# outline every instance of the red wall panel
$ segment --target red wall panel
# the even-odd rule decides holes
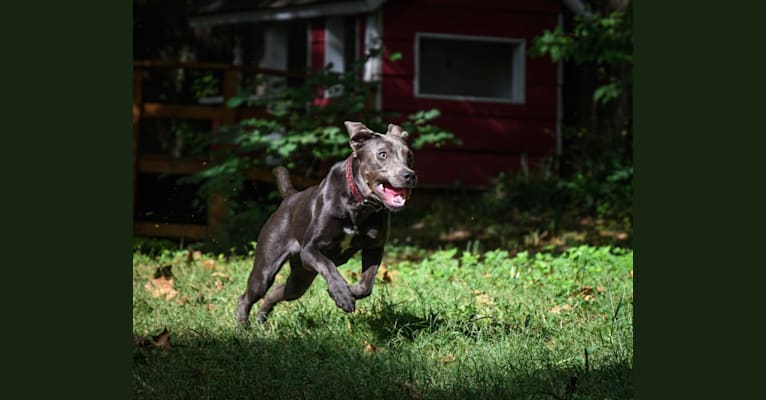
[[[526,57],[525,70],[525,100],[523,104],[424,98],[414,96],[415,62],[415,33],[421,32],[484,36],[524,39],[528,51],[534,37],[556,26],[561,8],[559,1],[444,0],[393,0],[385,3],[383,11],[383,42],[387,53],[402,52],[403,58],[393,63],[384,55],[382,97],[384,111],[394,111],[405,115],[416,111],[437,108],[443,114],[435,122],[456,134],[464,142],[461,147],[447,146],[439,149],[429,148],[416,152],[416,168],[423,185],[451,185],[458,180],[468,186],[486,186],[498,173],[519,170],[521,154],[528,154],[530,166],[554,153],[557,107],[557,67],[547,59]]]

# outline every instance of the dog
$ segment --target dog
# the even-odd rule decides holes
[[[349,313],[355,311],[355,301],[370,296],[389,233],[390,213],[402,210],[418,180],[413,167],[413,155],[406,142],[408,133],[398,125],[389,124],[385,134],[372,131],[362,123],[345,121],[352,153],[346,160],[335,163],[325,178],[317,185],[298,192],[292,185],[286,169],[282,166],[274,169],[278,189],[284,200],[263,226],[258,236],[253,267],[248,278],[246,290],[239,298],[236,313],[236,321],[247,329],[249,316],[253,304],[264,298],[256,316],[258,321],[263,323],[278,302],[299,299],[307,290],[318,274],[327,281],[329,294],[338,307]],[[336,268],[345,263],[361,249],[361,275],[357,284],[349,285]],[[290,274],[284,284],[276,286],[266,295],[283,264],[289,260],[291,267]]]

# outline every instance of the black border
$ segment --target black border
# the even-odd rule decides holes
[[[4,281],[5,339],[4,363],[9,367],[4,380],[7,391],[24,393],[25,398],[63,398],[66,393],[87,398],[130,398],[132,391],[130,363],[132,341],[130,337],[131,269],[130,157],[131,141],[131,26],[132,2],[87,2],[11,3],[5,4],[2,40],[4,105],[2,203],[5,236],[3,247]]]
[[[638,399],[681,398],[752,398],[744,393],[760,389],[759,368],[747,366],[759,362],[761,335],[755,323],[763,313],[761,294],[763,219],[764,196],[757,193],[762,184],[763,114],[764,63],[761,59],[763,6],[759,4],[684,2],[634,2],[635,76],[634,207],[635,394]]]

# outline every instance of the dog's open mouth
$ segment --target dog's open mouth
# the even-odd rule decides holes
[[[375,190],[387,206],[391,208],[399,208],[404,207],[405,204],[410,195],[411,189],[407,188],[400,188],[394,187],[385,182],[380,182],[375,185]]]

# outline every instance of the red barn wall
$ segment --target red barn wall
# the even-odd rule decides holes
[[[383,25],[382,34],[386,54],[383,58],[382,109],[406,115],[416,111],[438,108],[443,114],[434,122],[451,131],[462,140],[463,145],[421,149],[416,155],[416,166],[421,184],[438,186],[451,185],[458,181],[466,186],[487,186],[500,172],[518,170],[522,153],[526,153],[531,166],[542,159],[555,154],[557,106],[557,66],[545,58],[526,58],[525,102],[521,104],[418,98],[414,96],[415,61],[415,33],[420,32],[471,35],[524,39],[527,53],[534,37],[556,26],[561,9],[559,1],[487,0],[391,0],[384,4],[382,17]],[[391,62],[386,55],[400,51],[404,58]]]

